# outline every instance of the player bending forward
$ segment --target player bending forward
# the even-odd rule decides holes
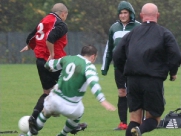
[[[86,91],[88,84],[91,88],[91,91],[95,96],[102,106],[111,111],[115,111],[117,109],[113,105],[106,101],[105,97],[101,90],[101,88],[98,82],[99,79],[97,75],[96,68],[93,63],[95,62],[97,55],[97,49],[93,46],[84,46],[81,51],[81,55],[72,56],[68,56],[58,59],[53,59],[47,62],[45,65],[46,68],[53,72],[62,69],[62,71],[57,84],[54,87],[46,98],[44,102],[44,109],[39,115],[34,125],[30,126],[30,130],[27,134],[27,136],[37,135],[39,130],[43,128],[45,121],[51,116],[57,116],[61,114],[67,118],[65,125],[63,129],[57,136],[66,136],[69,132],[74,134],[83,129],[77,129],[79,123],[82,116],[84,112],[84,107],[82,102],[82,98]],[[88,126],[84,126],[85,129]]]

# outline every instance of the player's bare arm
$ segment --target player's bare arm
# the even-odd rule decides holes
[[[48,59],[48,61],[54,58],[54,44],[53,44],[48,41],[46,41],[46,44],[50,53],[50,55]]]
[[[116,110],[115,106],[114,106],[110,103],[107,101],[105,100],[101,102],[101,105],[107,110],[111,111],[115,111]]]
[[[20,52],[24,52],[25,51],[30,50],[30,46],[28,45],[27,45],[21,50],[20,51]]]

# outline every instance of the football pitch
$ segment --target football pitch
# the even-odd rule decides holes
[[[23,116],[27,115],[31,115],[33,108],[42,92],[41,86],[35,64],[12,64],[2,65],[1,63],[0,68],[0,136],[18,136],[20,132],[18,128],[18,120]],[[83,102],[85,107],[85,111],[83,116],[80,122],[85,122],[88,124],[88,128],[84,131],[78,132],[77,136],[125,136],[125,131],[114,131],[113,129],[119,124],[119,120],[117,110],[114,112],[106,111],[95,98],[91,93],[89,87],[83,99]],[[162,116],[162,118],[169,112],[181,107],[181,67],[177,75],[177,80],[173,82],[169,81],[169,77],[164,83],[165,95],[166,102],[165,111]],[[116,86],[115,84],[113,70],[113,66],[111,65],[107,76],[101,76],[101,65],[96,64],[98,75],[99,73],[100,82],[103,91],[108,101],[117,107],[117,99],[118,99]],[[64,125],[66,118],[62,116],[58,117],[51,117],[45,124],[44,128],[39,132],[39,136],[56,136],[62,129]],[[143,136],[181,136],[181,129],[157,129],[151,132],[143,134]],[[9,133],[12,131],[18,132],[16,133]],[[2,133],[6,131],[8,133]],[[67,134],[70,136],[73,134]]]

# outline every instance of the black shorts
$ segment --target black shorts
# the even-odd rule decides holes
[[[164,106],[163,87],[163,80],[159,78],[147,77],[135,76],[131,76],[133,77],[127,77],[127,97],[129,109],[130,112],[135,111],[141,108],[142,109],[149,111],[150,114],[155,117],[159,117],[163,114],[164,110]]]
[[[114,70],[115,80],[116,84],[118,89],[125,89],[126,87],[126,77],[122,75],[124,74],[122,73],[117,69]]]
[[[47,90],[51,88],[57,83],[60,73],[60,71],[55,72],[51,72],[47,70],[44,66],[46,62],[44,59],[38,58],[37,57],[36,63],[38,71],[39,76],[42,86],[43,89]]]

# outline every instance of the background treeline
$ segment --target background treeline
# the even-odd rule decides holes
[[[77,31],[94,32],[100,35],[102,42],[106,42],[105,39],[107,36],[110,25],[118,19],[117,14],[117,6],[120,0],[27,0],[29,1],[23,0],[0,0],[0,31],[6,32],[11,31],[31,31],[38,22],[42,17],[49,13],[51,8],[54,3],[61,2],[67,6],[69,10],[69,15],[66,22],[67,22],[70,31]],[[141,21],[139,15],[142,5],[148,2],[152,2],[158,5],[159,10],[160,14],[159,24],[163,25],[172,31],[177,39],[180,46],[181,44],[181,5],[181,1],[179,0],[128,0],[133,6],[136,12],[137,20]]]
[[[117,11],[117,7],[120,0],[0,0],[0,33],[19,32],[30,32],[35,26],[39,21],[43,17],[51,11],[52,5],[58,2],[62,2],[67,6],[69,10],[69,14],[66,23],[68,24],[69,32],[79,32],[90,33],[94,41],[96,41],[101,45],[105,45],[106,41],[108,37],[108,31],[111,24],[115,22],[118,18]],[[160,17],[158,23],[166,27],[173,32],[181,48],[181,0],[129,0],[135,10],[136,14],[136,19],[141,22],[139,15],[141,8],[145,3],[150,2],[154,3],[159,7]]]

